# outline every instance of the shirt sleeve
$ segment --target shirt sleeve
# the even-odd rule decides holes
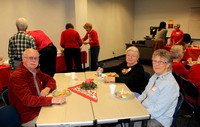
[[[9,41],[8,52],[8,57],[10,58],[9,63],[12,71],[14,68],[14,56],[13,45],[13,41],[10,37]]]
[[[32,37],[30,41],[31,45],[31,48],[35,49],[36,51],[37,49],[36,43],[34,38]]]
[[[13,91],[16,96],[25,106],[30,107],[38,107],[52,104],[51,99],[52,101],[52,97],[44,97],[36,95],[33,95],[31,90],[29,86],[29,82],[26,81],[23,76],[17,75],[15,77],[11,77],[10,82],[12,82]]]
[[[83,36],[85,37],[81,39],[84,41],[86,41],[88,38],[88,33],[85,34],[87,35]]]
[[[180,35],[181,37],[179,41],[178,42],[182,41],[184,37],[184,34],[182,30],[179,32],[181,32]]]
[[[78,40],[77,41],[79,44],[79,46],[82,46],[83,43],[81,38],[78,32],[77,31],[77,36]]]

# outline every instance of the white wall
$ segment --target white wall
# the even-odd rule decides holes
[[[25,17],[28,21],[29,26],[29,30],[34,30],[38,29],[42,30],[47,34],[57,47],[61,47],[59,45],[61,32],[65,29],[65,27],[66,21],[70,18],[67,18],[66,11],[66,4],[67,0],[1,0],[0,7],[0,15],[1,19],[0,28],[1,28],[0,35],[0,56],[4,56],[6,59],[8,56],[8,46],[9,38],[14,34],[17,32],[16,25],[16,20],[20,17]]]
[[[134,22],[135,20],[134,29],[134,39],[137,40],[143,40],[145,36],[151,35],[150,34],[150,26],[159,26],[160,21],[165,21],[168,25],[168,20],[171,19],[175,20],[174,21],[174,24],[177,23],[181,24],[181,28],[179,29],[182,29],[184,33],[188,33],[189,31],[189,26],[190,8],[193,7],[200,7],[200,0],[135,0],[135,4],[134,9],[135,9]],[[169,37],[170,36],[173,29],[169,29],[168,32],[167,36]]]
[[[99,60],[102,60],[114,57],[115,56],[119,56],[124,54],[125,52],[125,42],[130,42],[131,38],[133,38],[134,32],[133,34],[134,22],[134,0],[88,0],[88,21],[92,23],[95,30],[97,31],[100,43],[100,55]],[[113,54],[113,50],[115,54],[114,56]]]

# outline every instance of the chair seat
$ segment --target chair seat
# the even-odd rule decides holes
[[[4,107],[0,108],[0,127],[21,127],[20,115],[19,114],[15,107],[14,107],[10,105],[5,105],[7,106],[2,106]]]

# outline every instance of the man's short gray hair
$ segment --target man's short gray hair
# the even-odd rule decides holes
[[[16,20],[16,25],[19,29],[24,30],[26,30],[28,23],[27,25],[27,20],[24,18],[20,18]]]

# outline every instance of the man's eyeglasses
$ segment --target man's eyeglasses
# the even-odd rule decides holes
[[[32,59],[37,60],[40,58],[38,57],[23,57],[29,59],[30,60],[34,60]]]
[[[162,61],[152,60],[153,65],[154,64],[156,63],[161,64],[165,64],[169,62]]]

